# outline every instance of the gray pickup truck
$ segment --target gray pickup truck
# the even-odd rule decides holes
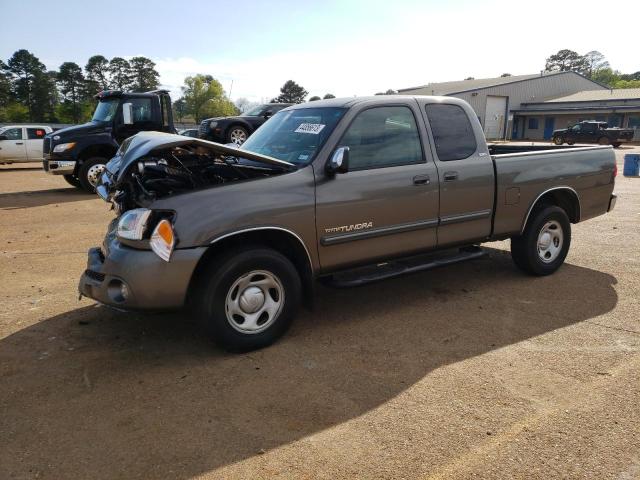
[[[614,207],[615,156],[611,147],[546,147],[488,146],[474,111],[463,100],[447,97],[378,96],[371,98],[334,99],[292,106],[276,113],[239,148],[177,135],[146,132],[128,138],[108,165],[96,192],[112,204],[118,216],[110,225],[102,247],[89,250],[88,266],[79,283],[80,294],[122,309],[172,309],[190,306],[219,343],[230,350],[250,350],[268,345],[285,332],[302,302],[311,303],[316,279],[343,288],[482,256],[481,243],[510,238],[513,260],[520,269],[532,275],[549,275],[561,266],[568,252],[572,224],[604,214]]]

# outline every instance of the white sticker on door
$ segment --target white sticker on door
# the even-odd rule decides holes
[[[324,124],[319,124],[303,123],[299,125],[299,127],[293,132],[297,133],[301,133],[314,134],[316,135],[320,133],[325,126]]]

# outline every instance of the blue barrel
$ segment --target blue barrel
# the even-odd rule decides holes
[[[626,177],[636,177],[640,175],[640,154],[625,154],[624,159],[623,175]]]

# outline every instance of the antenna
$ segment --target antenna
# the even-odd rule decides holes
[[[233,85],[233,78],[231,81],[231,85],[229,90],[229,94],[228,96],[230,101],[231,99],[231,97]]]

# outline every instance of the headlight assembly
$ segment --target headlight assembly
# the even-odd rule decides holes
[[[210,122],[209,127],[211,129],[213,129],[217,126],[218,122],[214,121],[212,122]]]
[[[53,152],[56,153],[61,153],[73,149],[76,144],[76,142],[69,142],[71,143],[66,143],[60,144],[55,146]]]
[[[162,218],[155,228],[151,236],[150,245],[152,249],[159,257],[168,262],[175,245],[175,234],[170,221]]]
[[[117,229],[117,236],[124,239],[133,240],[141,240],[143,237],[151,211],[151,210],[143,208],[133,209],[126,212],[119,218]]]

